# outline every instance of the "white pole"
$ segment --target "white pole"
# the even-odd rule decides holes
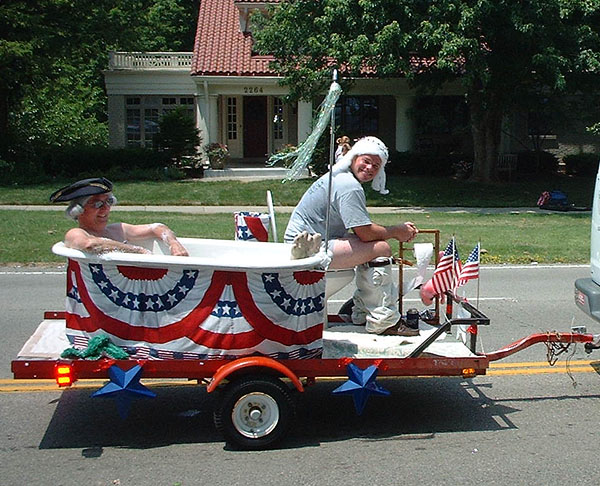
[[[477,308],[479,309],[480,288],[481,268],[481,246],[479,241],[478,244],[478,261],[479,259],[478,266],[478,270],[479,274],[477,280]]]
[[[332,197],[332,177],[333,179],[332,168],[334,163],[335,145],[335,107],[331,110],[330,135],[330,146],[329,163],[328,167],[329,171],[328,186],[328,203],[326,209],[326,219],[325,244],[325,250],[327,251],[328,247],[330,226],[330,209]],[[337,70],[334,68],[332,83],[337,82]]]

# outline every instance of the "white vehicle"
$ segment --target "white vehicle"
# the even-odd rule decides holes
[[[600,169],[596,177],[596,179],[593,201],[591,229],[591,252],[590,257],[591,277],[578,279],[575,283],[575,302],[578,307],[595,320],[600,321]],[[596,349],[600,349],[600,338],[592,343],[586,343],[586,350]]]

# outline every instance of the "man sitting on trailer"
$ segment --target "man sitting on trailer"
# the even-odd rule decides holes
[[[148,250],[134,243],[153,237],[161,240],[169,247],[171,255],[182,256],[188,256],[188,252],[178,240],[172,230],[162,223],[157,223],[138,225],[119,223],[108,224],[108,219],[111,208],[117,202],[112,193],[113,184],[107,179],[102,177],[81,180],[57,190],[50,197],[50,202],[69,202],[66,212],[67,217],[71,218],[78,222],[79,227],[71,229],[66,233],[64,241],[67,247],[98,254],[114,251],[130,253],[152,253]]]
[[[416,336],[420,331],[409,328],[402,323],[397,304],[398,294],[392,280],[391,265],[391,248],[386,240],[393,239],[403,242],[412,241],[419,231],[412,222],[386,227],[372,222],[366,207],[366,199],[362,184],[372,182],[373,188],[386,195],[384,167],[388,159],[388,150],[384,143],[376,137],[364,137],[356,142],[349,152],[340,159],[332,168],[333,179],[330,212],[328,252],[332,258],[330,268],[339,269],[356,267],[356,288],[352,318],[355,325],[365,325],[368,332],[387,335]],[[329,173],[321,177],[309,188],[293,211],[285,233],[285,241],[293,244],[292,256],[296,258],[309,257],[311,249],[315,249],[317,243],[326,231],[326,218],[328,201]]]

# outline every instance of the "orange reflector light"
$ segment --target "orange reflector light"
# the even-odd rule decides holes
[[[57,384],[61,387],[70,386],[73,382],[72,371],[71,366],[67,365],[58,365],[56,368],[56,380]]]
[[[471,378],[476,376],[476,370],[473,368],[466,368],[462,370],[462,374],[463,378]]]

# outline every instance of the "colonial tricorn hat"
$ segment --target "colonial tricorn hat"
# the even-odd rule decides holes
[[[102,177],[98,178],[92,178],[81,180],[66,186],[54,192],[50,197],[50,202],[60,202],[69,201],[76,198],[111,192],[113,187],[112,182],[105,178]]]

